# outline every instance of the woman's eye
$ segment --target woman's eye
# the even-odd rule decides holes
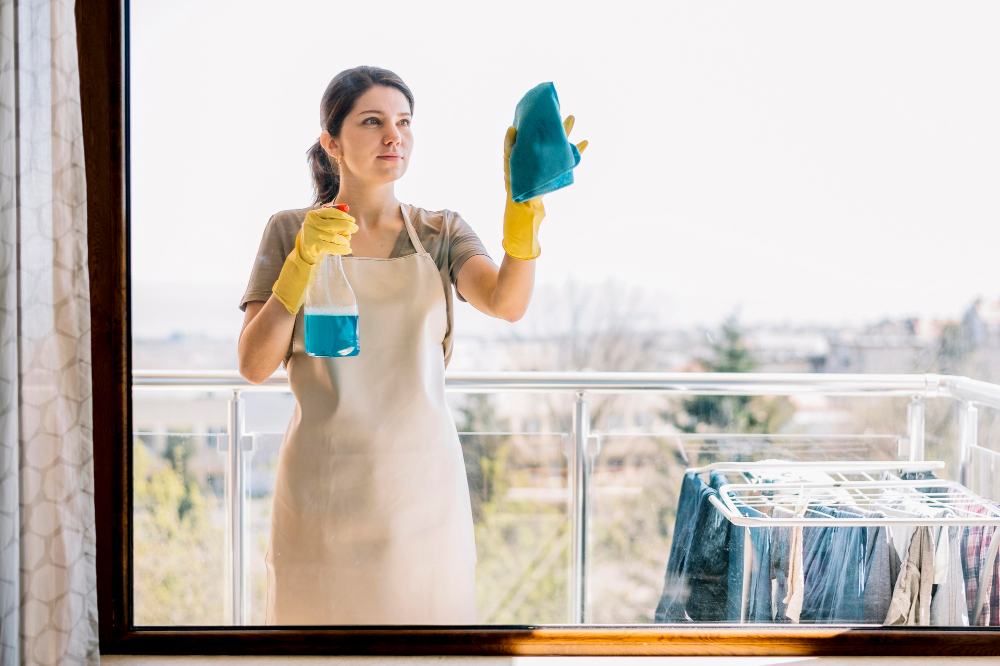
[[[400,123],[404,124],[407,126],[409,126],[411,124],[409,119],[404,119],[400,121]]]
[[[373,117],[371,117],[362,122],[364,123],[362,124],[369,124],[369,121],[373,121],[376,123],[378,123],[379,122],[377,118]]]

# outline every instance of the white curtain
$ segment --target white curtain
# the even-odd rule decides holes
[[[0,0],[0,666],[27,664],[98,664],[98,651],[93,484],[89,292],[87,261],[86,197],[79,80],[73,0]]]

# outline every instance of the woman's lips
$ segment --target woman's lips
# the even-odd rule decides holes
[[[402,155],[382,155],[377,158],[389,161],[398,161],[402,159]]]

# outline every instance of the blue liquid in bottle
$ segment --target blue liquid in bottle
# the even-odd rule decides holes
[[[339,314],[311,313],[307,311],[304,317],[305,344],[307,353],[312,356],[327,357],[340,357],[355,356],[359,354],[358,326],[358,314]]]
[[[314,278],[306,293],[304,319],[304,333],[306,354],[316,357],[342,357],[357,356],[360,351],[357,301],[345,274],[340,255],[325,255]],[[326,204],[323,208],[335,207],[346,214],[350,208],[345,204]]]

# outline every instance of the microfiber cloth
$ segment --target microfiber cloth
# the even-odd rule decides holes
[[[572,169],[580,162],[580,154],[576,146],[569,142],[563,127],[557,94],[552,81],[538,85],[525,94],[516,107],[514,125],[517,131],[515,142],[510,154],[510,172],[512,196],[513,201],[520,203],[570,185],[574,182]]]

